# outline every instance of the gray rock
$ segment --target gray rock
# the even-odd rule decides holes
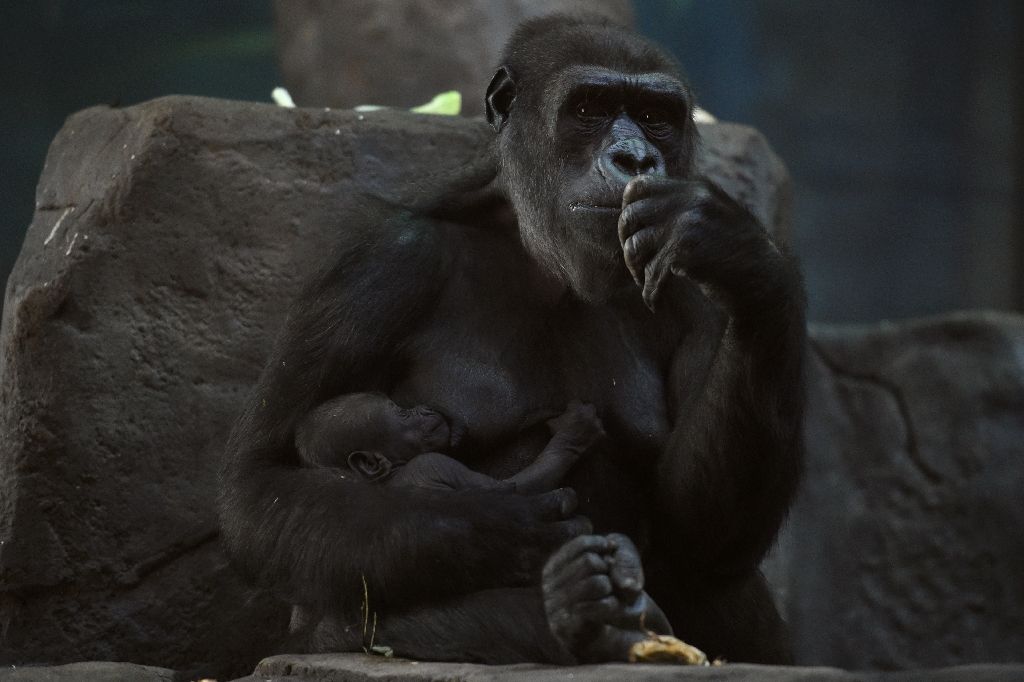
[[[174,682],[176,678],[173,670],[127,663],[105,662],[84,662],[55,666],[12,666],[0,669],[0,680],[7,682],[124,682],[129,680],[133,682]]]
[[[126,109],[93,108],[72,116],[54,140],[38,188],[36,213],[5,293],[0,348],[0,663],[128,660],[221,676],[247,673],[281,635],[288,609],[264,593],[249,589],[231,572],[220,549],[213,503],[219,455],[239,405],[258,375],[280,321],[299,284],[324,258],[337,231],[365,211],[412,205],[466,175],[486,177],[494,169],[485,148],[491,130],[479,120],[385,112],[365,115],[173,96]],[[781,220],[787,182],[784,169],[753,129],[723,124],[704,126],[707,159],[723,186],[748,200],[769,223]]]
[[[439,92],[455,89],[462,93],[464,114],[472,116],[483,114],[483,93],[497,66],[507,37],[521,20],[542,14],[583,10],[606,15],[624,25],[632,25],[633,16],[631,0],[404,0],[400,2],[312,0],[274,0],[279,65],[286,86],[299,106],[353,107],[362,104],[409,107],[425,103]]]
[[[784,243],[790,239],[792,189],[790,177],[784,163],[773,151],[765,138],[754,129],[736,124],[718,122],[698,125],[701,141],[695,169],[717,183],[733,197],[747,206],[772,233]]]
[[[781,581],[788,591],[785,600],[800,663],[860,668],[898,669],[979,661],[1006,662],[1024,659],[1024,317],[993,313],[965,313],[911,322],[846,328],[820,327],[813,329],[807,435],[807,478],[775,559],[782,558]]]
[[[244,679],[251,682],[298,682],[315,680],[323,682],[560,682],[569,679],[579,682],[667,682],[671,680],[694,680],[724,682],[898,682],[1016,682],[1024,677],[1024,665],[1011,666],[983,665],[894,673],[850,672],[834,668],[816,667],[812,668],[731,664],[718,667],[686,667],[663,665],[612,664],[565,667],[533,665],[493,666],[464,664],[417,662],[356,654],[332,654],[334,655],[276,656],[262,661],[252,676]]]
[[[213,507],[217,459],[239,404],[260,370],[268,345],[297,286],[320,262],[338,230],[361,214],[415,204],[466,175],[476,181],[494,171],[485,147],[490,131],[481,121],[385,112],[368,115],[175,97],[121,110],[91,109],[71,117],[54,142],[39,186],[36,215],[7,288],[0,343],[0,663],[119,659],[219,674],[245,674],[281,633],[287,609],[262,592],[246,588],[228,569],[218,543]],[[1020,660],[1024,649],[1024,552],[1022,487],[1024,443],[1024,319],[979,313],[893,325],[813,330],[806,485],[770,567],[793,625],[799,661],[854,668],[926,668],[963,662]],[[726,189],[747,202],[777,232],[785,230],[788,182],[781,164],[756,132],[739,125],[702,125],[705,142],[701,163]],[[612,666],[573,670],[573,675],[746,675],[775,680],[845,673],[732,667],[709,671]],[[901,679],[1011,678],[1020,668],[974,667],[936,673],[903,673]],[[288,658],[290,669],[266,668],[267,675],[294,676],[295,665],[338,665],[361,657]],[[558,675],[554,668],[478,669],[473,675]]]

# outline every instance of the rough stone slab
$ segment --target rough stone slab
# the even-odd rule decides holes
[[[766,228],[784,243],[790,238],[792,189],[788,172],[782,160],[774,153],[766,139],[754,129],[742,125],[721,123],[698,124],[701,140],[698,150],[696,168],[698,172],[712,179],[736,199],[751,209]]]
[[[804,485],[775,558],[775,583],[788,589],[785,604],[799,662],[855,668],[897,669],[974,662],[1020,662],[1024,658],[1024,317],[974,311],[908,322],[854,327],[817,327],[812,330],[810,381],[806,427],[807,469]]]
[[[525,664],[509,666],[418,662],[357,654],[335,654],[331,655],[277,656],[263,660],[247,681],[284,682],[507,682],[619,682],[625,680],[633,682],[667,682],[671,680],[718,682],[962,682],[1017,682],[1024,678],[1024,665],[980,665],[891,673],[855,672],[823,667],[793,667],[729,664],[719,667],[693,667],[650,665],[612,664],[563,667]]]
[[[126,109],[91,109],[70,118],[51,148],[38,193],[36,214],[6,291],[0,345],[0,663],[118,659],[215,674],[246,674],[268,650],[286,620],[285,606],[239,584],[219,550],[212,504],[217,460],[238,405],[259,372],[268,345],[300,281],[322,260],[337,231],[366,210],[397,210],[446,185],[469,166],[484,164],[489,129],[479,121],[388,112],[363,116],[341,111],[303,110],[194,98],[167,98]],[[806,488],[770,567],[794,629],[799,662],[858,668],[919,668],[980,661],[1019,661],[1024,654],[1024,534],[1024,467],[1024,318],[976,313],[907,323],[812,330]],[[701,165],[778,231],[785,224],[785,168],[751,128],[721,124],[701,126],[705,142]]]
[[[483,115],[484,91],[495,71],[508,36],[521,20],[541,14],[580,11],[603,14],[627,26],[634,22],[631,0],[408,0],[381,2],[377,0],[304,0],[274,0],[279,66],[286,86],[299,106],[353,107],[365,103],[409,108],[424,103],[440,92],[454,89],[462,92],[465,115]]]
[[[261,369],[271,341],[299,284],[324,260],[337,231],[366,211],[396,211],[436,192],[471,167],[486,166],[490,128],[478,120],[384,112],[362,116],[351,112],[297,109],[199,98],[168,97],[125,109],[93,108],[70,117],[53,142],[37,192],[36,212],[6,291],[0,343],[0,663],[126,660],[218,675],[247,673],[269,651],[287,621],[286,606],[242,585],[227,566],[219,545],[213,504],[218,460],[236,411]],[[704,126],[706,159],[725,188],[746,199],[772,225],[788,187],[785,169],[751,128],[722,124]]]
[[[84,662],[55,666],[12,666],[0,669],[0,679],[5,682],[176,682],[175,672],[167,669],[128,663],[106,662]]]

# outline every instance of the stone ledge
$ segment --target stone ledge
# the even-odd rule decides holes
[[[0,680],[7,682],[122,682],[130,680],[134,682],[174,682],[179,679],[175,672],[169,669],[119,662],[80,662],[56,666],[11,666],[0,669]]]
[[[260,663],[251,677],[241,679],[247,682],[472,682],[560,682],[566,680],[577,682],[610,682],[624,680],[635,682],[666,682],[670,680],[694,680],[724,682],[954,682],[1009,682],[1024,679],[1024,665],[975,665],[926,670],[890,672],[847,671],[836,668],[818,667],[794,667],[730,664],[714,667],[690,667],[655,665],[611,664],[565,667],[528,664],[501,666],[455,663],[421,662],[356,654],[325,654],[321,655],[283,655],[267,658]]]

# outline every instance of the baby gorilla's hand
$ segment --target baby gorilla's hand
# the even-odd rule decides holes
[[[588,449],[605,436],[605,431],[593,405],[574,400],[569,403],[565,412],[561,415],[546,422],[552,432],[553,436],[559,439],[561,445],[581,453]]]

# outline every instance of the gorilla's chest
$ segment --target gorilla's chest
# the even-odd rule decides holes
[[[544,421],[562,412],[569,401],[576,399],[595,404],[615,451],[626,457],[637,451],[658,448],[670,426],[665,405],[665,376],[668,363],[646,337],[644,328],[635,324],[635,320],[612,309],[574,308],[544,312],[508,303],[490,308],[479,306],[449,316],[441,305],[435,323],[410,345],[408,372],[391,394],[401,404],[424,404],[439,410],[467,429],[465,438],[455,455],[494,475],[507,476],[533,459],[550,436]]]

